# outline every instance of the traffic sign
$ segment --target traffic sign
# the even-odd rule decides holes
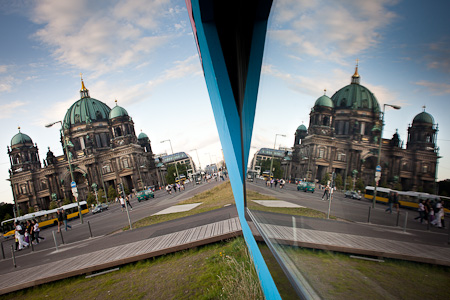
[[[75,181],[72,181],[71,183],[71,187],[73,188],[77,188],[75,187],[77,186]]]
[[[380,165],[377,165],[376,168],[376,172],[381,172],[382,169]]]
[[[377,181],[378,182],[381,178],[381,172],[377,171],[375,174],[375,181]]]

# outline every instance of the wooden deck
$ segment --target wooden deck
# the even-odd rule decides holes
[[[242,233],[238,217],[173,233],[144,240],[93,252],[57,261],[34,267],[19,270],[6,274],[0,275],[0,295],[49,282],[75,276],[89,273],[137,261],[210,243],[241,235]]]
[[[260,224],[261,228],[270,239],[276,239],[279,244],[297,245],[303,247],[341,252],[379,257],[391,258],[405,260],[448,266],[450,266],[450,247],[440,247],[408,242],[404,242],[380,238],[368,237],[357,235],[320,231],[316,230],[287,227],[274,225]],[[294,241],[294,230],[295,230],[296,239]]]

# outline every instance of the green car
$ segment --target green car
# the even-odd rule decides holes
[[[154,198],[154,193],[150,190],[144,190],[136,193],[136,195],[138,202],[140,202],[144,200],[147,200],[151,198]]]
[[[299,191],[310,192],[314,193],[315,189],[315,183],[311,182],[302,182],[297,185],[297,190]]]

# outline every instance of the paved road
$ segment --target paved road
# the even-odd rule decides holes
[[[94,215],[90,213],[83,216],[84,224],[81,224],[79,218],[68,223],[73,227],[67,231],[61,231],[65,244],[69,244],[85,240],[90,238],[88,223],[89,223],[94,237],[104,236],[128,226],[128,220],[126,212],[121,212],[121,205],[117,203],[112,203],[106,211]],[[138,202],[135,197],[130,200],[133,210],[129,210],[131,222],[134,222],[178,203],[192,197],[196,194],[212,188],[223,182],[212,181],[209,183],[205,183],[198,185],[193,185],[187,184],[185,190],[181,192],[174,192],[170,195],[162,190],[155,191],[155,198],[144,201]],[[33,246],[36,252],[55,248],[52,231],[56,231],[57,227],[51,227],[42,230],[40,235],[45,238],[39,245]],[[2,242],[6,258],[11,258],[11,245],[14,245],[14,239],[9,239]],[[29,248],[15,253],[16,257],[20,257],[31,253],[33,249]],[[56,234],[58,245],[62,242],[60,234]]]
[[[428,243],[441,246],[448,246],[449,230],[431,227],[428,231],[426,224],[422,224],[414,219],[418,214],[415,210],[400,209],[399,227],[396,226],[397,222],[397,213],[390,214],[385,212],[386,206],[382,204],[376,204],[375,209],[371,209],[371,213],[370,224],[367,223],[369,210],[372,204],[369,200],[364,199],[360,200],[356,200],[345,198],[343,193],[338,192],[334,194],[331,206],[331,215],[350,221],[353,223],[361,224],[361,228],[370,228],[370,231],[377,230],[381,232],[392,231],[403,233],[403,229],[406,213],[408,211],[407,227],[406,234],[411,242],[419,242]],[[314,193],[307,193],[296,190],[296,185],[292,184],[287,184],[284,189],[266,187],[263,181],[258,180],[253,183],[248,183],[248,188],[264,194],[270,195],[282,200],[287,201],[324,212],[328,212],[328,201],[322,201],[323,190],[318,190]],[[327,229],[322,227],[319,230],[333,231],[334,225]],[[450,224],[450,218],[446,217],[447,229]],[[345,226],[344,222],[341,226]]]

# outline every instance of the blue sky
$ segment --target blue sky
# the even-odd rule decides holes
[[[170,152],[169,144],[159,142],[170,138],[175,152],[186,151],[197,161],[197,154],[191,149],[197,149],[202,166],[222,159],[221,149],[203,76],[184,1],[149,0],[105,1],[23,1],[3,0],[0,4],[0,109],[0,141],[6,149],[0,159],[0,193],[2,201],[13,202],[8,180],[9,159],[5,151],[18,127],[38,144],[41,158],[45,157],[48,146],[57,155],[62,155],[57,127],[45,128],[46,123],[61,120],[72,103],[79,99],[81,72],[91,96],[112,107],[115,99],[133,117],[137,134],[142,129],[150,138],[154,153]],[[391,137],[397,128],[402,140],[406,142],[408,125],[424,106],[439,125],[438,144],[440,148],[439,180],[450,178],[450,132],[449,103],[450,89],[450,22],[446,14],[450,9],[449,1],[328,1],[297,0],[293,1],[275,1],[269,24],[251,153],[262,147],[273,147],[275,134],[286,134],[286,138],[278,137],[276,146],[293,147],[295,129],[303,122],[308,126],[310,109],[326,88],[329,96],[349,82],[358,58],[362,84],[369,88],[381,103],[401,105],[402,110],[386,110],[384,137]]]

